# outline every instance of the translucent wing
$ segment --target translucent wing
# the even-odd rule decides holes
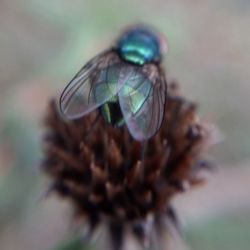
[[[166,99],[166,89],[167,87],[164,73],[161,69],[154,65],[146,65],[142,68],[134,68],[134,74],[130,75],[126,82],[118,94],[119,98],[120,106],[127,126],[132,136],[137,140],[141,141],[146,140],[153,136],[157,132],[161,125],[163,119],[165,103]]]
[[[95,57],[86,64],[76,75],[65,88],[60,98],[60,108],[63,114],[67,117],[72,119],[81,117],[96,109],[117,94],[122,85],[122,80],[119,86],[117,83],[121,74],[123,64],[119,58],[116,53],[109,50]]]

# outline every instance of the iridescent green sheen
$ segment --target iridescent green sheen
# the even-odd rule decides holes
[[[115,126],[119,127],[124,125],[125,121],[122,114],[120,107],[117,97],[114,98],[117,99],[117,101],[110,101],[106,103],[102,106],[100,108],[101,114],[102,112],[103,117],[106,122]]]
[[[124,97],[125,97],[129,96],[130,100],[129,105],[130,113],[133,115],[135,115],[141,108],[147,99],[152,88],[152,84],[147,80],[140,76],[138,78],[138,76],[134,78],[136,79],[131,79],[131,81],[126,84],[122,89],[119,94],[119,96]]]
[[[149,95],[152,90],[152,85],[150,81],[146,79],[144,75],[138,72],[131,71],[126,72],[131,76],[126,79],[124,85],[118,93],[115,92],[119,79],[115,73],[116,66],[111,66],[109,69],[108,74],[101,74],[99,79],[100,83],[96,84],[94,91],[94,95],[97,103],[107,99],[108,96],[112,96],[109,100],[104,103],[100,108],[102,115],[106,122],[115,126],[121,126],[125,124],[125,119],[132,115],[132,116],[138,113],[145,102],[146,102]],[[120,105],[121,105],[120,100],[125,98],[130,100],[125,106],[130,111],[123,115]],[[124,79],[120,79],[121,82]]]
[[[143,65],[145,62],[145,58],[141,55],[135,52],[124,52],[123,54],[123,58],[127,61],[132,62],[136,64]]]
[[[121,56],[124,60],[137,64],[141,65],[159,60],[160,56],[160,47],[159,42],[155,34],[147,29],[140,28],[136,28],[136,29],[130,31],[124,34],[118,43],[118,48]]]
[[[115,80],[111,78],[107,79],[111,81],[111,82],[103,82],[97,85],[95,89],[94,88],[96,101],[100,101],[105,100],[108,96],[113,95],[113,97],[111,98],[99,108],[103,116],[104,120],[108,123],[119,127],[123,125],[124,123],[123,115],[122,114],[120,108],[118,97],[115,93],[115,90],[117,86],[117,82],[116,84],[112,83],[112,80]]]
[[[108,123],[117,127],[126,125],[131,136],[138,141],[143,141],[153,137],[160,127],[164,117],[164,110],[166,99],[166,92],[167,88],[163,69],[161,67],[161,60],[164,44],[161,35],[149,27],[140,24],[128,27],[121,35],[114,45],[107,50],[91,59],[75,76],[69,83],[63,91],[60,97],[60,109],[65,116],[71,119],[76,119],[84,116],[95,110],[99,110],[104,120]]]

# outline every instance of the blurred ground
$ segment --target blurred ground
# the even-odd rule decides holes
[[[77,70],[91,57],[107,47],[118,34],[123,27],[134,22],[144,22],[154,25],[168,37],[169,49],[165,62],[169,79],[178,79],[185,94],[200,103],[200,112],[202,117],[217,124],[222,132],[224,139],[213,151],[213,156],[221,167],[207,185],[189,193],[179,196],[175,202],[185,227],[185,237],[190,249],[200,250],[233,249],[243,250],[249,249],[250,241],[250,167],[250,114],[249,110],[250,104],[249,70],[250,60],[250,0],[231,0],[173,1],[154,0],[103,1],[59,0],[49,1],[27,0],[1,0],[0,7],[0,164],[0,250],[52,250],[69,239],[70,223],[66,220],[68,211],[67,205],[53,198],[45,201],[41,199],[46,181],[37,168],[41,155],[40,137],[42,132],[41,120],[49,97],[58,95]]]

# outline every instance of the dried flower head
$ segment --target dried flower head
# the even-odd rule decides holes
[[[167,220],[176,225],[176,217],[170,202],[174,195],[196,184],[203,182],[201,171],[211,168],[211,164],[204,157],[204,152],[211,137],[211,131],[208,125],[200,120],[196,113],[197,105],[181,95],[177,84],[172,83],[169,87],[164,120],[159,132],[146,143],[135,141],[130,135],[126,127],[116,128],[106,124],[102,117],[98,115],[98,111],[93,112],[89,115],[74,121],[65,121],[58,111],[55,100],[50,103],[46,119],[47,133],[45,137],[45,154],[42,168],[51,178],[53,184],[51,190],[72,201],[75,209],[75,215],[79,218],[84,218],[88,223],[92,232],[101,223],[108,223],[114,249],[121,249],[124,235],[129,229],[144,246],[151,243],[152,231],[160,232],[165,229],[163,221]]]

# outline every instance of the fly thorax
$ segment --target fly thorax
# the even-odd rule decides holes
[[[146,30],[142,28],[136,28],[138,29],[131,30],[124,34],[118,42],[118,48],[120,56],[126,61],[136,64],[143,65],[143,64],[158,61],[160,58],[160,45],[157,36],[152,32],[148,30]]]

